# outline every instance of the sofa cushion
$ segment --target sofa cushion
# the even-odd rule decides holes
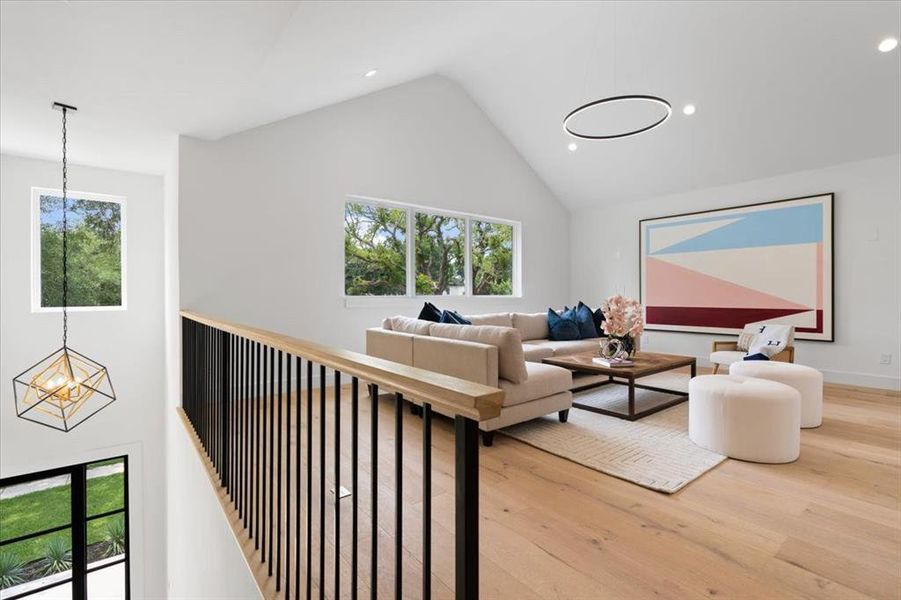
[[[537,313],[513,313],[512,316],[513,327],[520,331],[523,341],[547,339],[549,336],[547,313],[543,312]]]
[[[428,321],[402,316],[395,316],[384,319],[382,324],[384,329],[400,332],[421,335],[429,335],[429,327],[432,323]]]
[[[574,312],[567,308],[561,314],[549,308],[547,314],[547,318],[549,330],[549,336],[551,340],[576,340],[580,339],[579,328],[575,318]]]
[[[528,376],[523,351],[521,338],[519,332],[513,328],[490,326],[468,326],[449,324],[430,324],[430,336],[454,339],[460,339],[492,345],[498,347],[498,377],[517,383],[525,381]]]
[[[580,353],[598,351],[600,346],[600,340],[596,338],[595,339],[585,340],[559,341],[548,340],[531,342],[543,348],[549,349],[553,351],[554,356],[565,356]]]
[[[510,328],[514,327],[511,313],[489,313],[491,314],[473,315],[467,315],[466,318],[470,321],[472,325],[487,326],[509,327]]]
[[[545,345],[546,340],[534,340],[523,342],[523,347],[524,359],[528,362],[541,362],[543,359],[552,357],[555,354],[553,348]]]
[[[572,376],[570,371],[563,368],[541,363],[531,363],[526,363],[526,368],[528,372],[528,378],[521,383],[515,384],[509,381],[499,380],[499,387],[505,392],[504,407],[511,406],[539,399],[569,390],[572,385]]]

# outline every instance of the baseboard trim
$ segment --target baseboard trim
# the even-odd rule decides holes
[[[819,369],[823,374],[825,383],[830,383],[885,390],[897,391],[901,390],[901,377],[897,377],[863,373],[842,371],[825,369],[821,369],[814,367]],[[698,365],[709,367],[713,366],[706,357],[698,357]]]

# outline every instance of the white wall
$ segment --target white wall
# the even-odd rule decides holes
[[[566,212],[522,158],[457,84],[436,75],[209,143],[183,138],[180,147],[180,286],[182,307],[354,350],[364,348],[364,329],[393,314],[417,315],[423,301],[405,300],[348,309],[343,298],[343,206],[347,194],[358,194],[521,221],[523,240],[523,297],[519,299],[457,298],[438,303],[467,313],[503,310],[540,310],[569,301],[568,237],[570,221]]]
[[[180,419],[176,417],[169,423],[171,439],[169,450],[171,456],[168,483],[175,494],[167,507],[171,533],[168,553],[169,599],[250,600],[261,596],[238,542],[231,529],[207,473],[206,469]]]
[[[901,155],[885,157],[753,181],[576,212],[571,215],[571,239],[573,297],[591,299],[616,293],[638,297],[638,223],[640,219],[835,191],[835,343],[798,341],[796,361],[822,369],[828,380],[842,383],[894,388],[901,387],[901,303],[899,299],[899,221],[901,217]],[[712,340],[723,336],[650,331],[642,340],[645,349],[694,355],[706,361]],[[879,364],[881,354],[892,354],[892,365]]]
[[[61,345],[61,314],[30,312],[31,186],[58,188],[61,184],[60,163],[4,155],[0,157],[0,353],[0,475],[6,476],[127,453],[130,467],[130,500],[132,591],[135,598],[165,597],[165,474],[163,456],[164,359],[163,334],[163,181],[160,177],[70,165],[69,187],[75,190],[127,196],[127,264],[128,306],[126,311],[72,312],[68,321],[71,347],[107,365],[117,394],[117,401],[67,434],[16,418],[11,382],[14,376]]]

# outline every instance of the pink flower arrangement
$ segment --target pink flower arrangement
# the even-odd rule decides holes
[[[621,338],[627,337],[636,338],[642,334],[644,327],[643,313],[641,303],[634,299],[626,298],[621,295],[615,295],[606,299],[603,303],[601,309],[605,317],[603,325],[604,333],[610,336]]]

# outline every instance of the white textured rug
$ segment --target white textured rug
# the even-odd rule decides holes
[[[576,408],[570,410],[568,423],[559,423],[556,414],[506,428],[499,432],[548,452],[601,472],[665,493],[674,493],[727,458],[696,446],[688,439],[688,402],[681,404],[633,422]],[[627,391],[626,386],[609,385],[576,394],[573,400],[579,403],[620,408]],[[676,390],[687,389],[688,374],[668,373],[642,379],[640,383]],[[640,409],[672,397],[652,392],[637,390],[637,402]]]

